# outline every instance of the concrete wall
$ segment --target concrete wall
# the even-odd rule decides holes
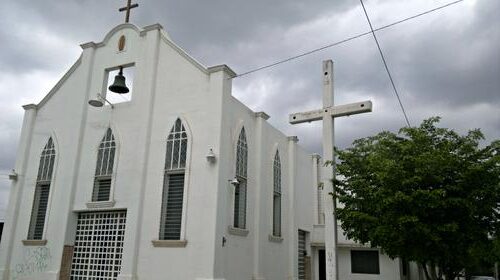
[[[22,143],[26,156],[19,154],[19,179],[14,185],[21,190],[10,201],[10,211],[6,231],[10,233],[2,244],[6,249],[0,253],[1,267],[5,269],[4,279],[57,279],[64,245],[71,245],[74,241],[77,212],[111,209],[127,209],[127,219],[121,279],[131,279],[139,275],[145,279],[162,279],[166,273],[175,279],[211,278],[213,274],[213,250],[216,206],[217,166],[208,164],[205,157],[209,147],[214,147],[219,141],[221,87],[211,87],[211,74],[178,49],[155,25],[142,31],[129,24],[123,24],[111,31],[102,43],[83,44],[84,51],[76,66],[44,101],[30,109],[35,111],[27,115],[33,122],[27,122],[22,132],[28,140]],[[190,133],[188,156],[182,238],[188,241],[186,248],[157,248],[152,246],[152,240],[158,239],[165,148],[166,138],[174,122],[179,116]],[[21,242],[27,235],[40,154],[49,137],[53,137],[57,151],[44,235],[46,245],[25,247]],[[108,126],[112,128],[117,144],[114,169],[111,202],[100,205],[90,204],[98,146]],[[86,102],[98,92],[105,92],[107,77],[106,70],[115,68],[120,65],[135,65],[132,101],[95,109]],[[116,45],[121,34],[127,37],[126,52],[118,52]],[[214,80],[222,81],[224,77],[213,70]],[[32,259],[43,252],[43,260]],[[33,131],[28,138],[26,130]]]
[[[219,151],[218,142],[220,131],[220,101],[222,93],[220,88],[210,88],[211,79],[222,80],[224,75],[213,74],[213,76],[203,72],[162,41],[160,47],[156,96],[152,110],[152,129],[150,141],[150,151],[143,212],[141,237],[139,241],[138,275],[145,279],[164,279],[166,274],[173,279],[211,278],[213,274],[215,220],[217,197],[216,187],[217,185],[218,165],[207,162],[206,158],[209,148]],[[185,183],[183,226],[181,236],[187,243],[186,247],[152,247],[152,240],[158,240],[163,180],[164,176],[163,172],[167,137],[175,121],[179,116],[188,132],[189,138]]]
[[[293,279],[297,273],[297,225],[310,232],[312,228],[313,216],[312,200],[314,196],[314,192],[310,185],[312,174],[312,157],[297,146],[295,138],[284,135],[266,122],[268,115],[253,112],[234,98],[224,99],[223,111],[221,147],[230,147],[220,156],[221,179],[218,212],[216,247],[215,277],[226,279]],[[247,219],[247,229],[246,236],[232,234],[228,227],[232,227],[234,187],[227,182],[235,176],[236,144],[242,127],[245,128],[248,145]],[[279,151],[282,169],[282,238],[272,238],[272,229],[273,163],[275,152]],[[227,241],[223,248],[220,242],[223,236]],[[306,206],[302,211],[294,210]]]
[[[379,254],[380,274],[353,274],[351,271],[351,261],[350,250],[360,250],[360,248],[339,248],[338,252],[339,264],[338,262],[339,270],[339,279],[346,280],[378,280],[382,279],[387,280],[399,280],[401,276],[399,266],[399,260],[397,259],[393,260],[386,256],[387,255]],[[363,249],[364,250],[372,250],[370,249]]]
[[[88,56],[84,54],[71,70],[72,74],[62,83],[58,84],[58,90],[53,93],[50,101],[37,109],[33,106],[26,106],[25,120],[21,137],[20,150],[16,163],[16,170],[19,174],[18,180],[13,183],[6,220],[5,233],[0,251],[0,265],[4,279],[49,279],[56,279],[62,255],[65,236],[63,230],[67,225],[67,216],[70,211],[69,197],[72,191],[71,183],[75,174],[74,163],[78,153],[78,145],[80,141],[81,123],[81,116],[86,108],[86,92],[85,79],[89,65],[86,60]],[[56,155],[43,238],[48,240],[45,246],[24,246],[22,240],[27,239],[28,230],[40,157],[42,151],[50,136],[54,140]],[[60,114],[64,114],[68,117],[61,118]]]
[[[274,279],[297,279],[298,229],[308,232],[307,245],[311,241],[314,223],[318,222],[317,203],[317,157],[312,157],[298,145],[296,137],[287,137],[269,124],[265,113],[255,113],[231,96],[231,79],[235,74],[227,66],[203,67],[174,44],[157,24],[140,29],[130,24],[122,24],[110,31],[101,43],[84,43],[82,56],[40,104],[27,106],[15,169],[20,176],[13,184],[0,251],[0,271],[4,279],[58,279],[64,247],[74,243],[78,212],[126,209],[127,217],[122,265],[120,279]],[[166,143],[166,139],[177,117],[181,119],[189,135],[185,183],[181,242],[167,244],[158,241]],[[54,139],[57,154],[52,181],[43,242],[36,242],[34,247],[22,243],[27,237],[40,154],[50,136]],[[234,187],[228,181],[235,177],[236,145],[240,131],[244,126],[248,145],[248,165],[246,230],[232,231]],[[98,146],[109,126],[113,131],[117,143],[110,202],[91,202]],[[97,108],[88,105],[88,100],[106,91],[109,71],[121,65],[135,66],[131,101]],[[272,237],[273,162],[276,151],[280,154],[282,172],[281,237]],[[381,274],[373,279],[399,279],[399,265],[381,255]],[[348,250],[341,249],[339,256],[341,279],[369,279],[350,274]],[[126,37],[125,51],[117,51],[118,41],[122,35]],[[210,148],[216,155],[216,162],[208,162],[206,157]],[[308,248],[308,253],[316,264],[314,251]]]
[[[15,223],[7,223],[6,232],[11,232],[1,246],[13,245],[0,253],[1,266],[6,268],[4,276],[13,279],[57,279],[64,247],[74,243],[78,212],[127,209],[127,221],[120,279],[163,279],[166,274],[171,279],[210,279],[214,278],[235,279],[283,279],[296,276],[297,226],[311,232],[313,211],[299,211],[295,208],[311,205],[314,195],[310,185],[312,158],[297,146],[296,139],[287,137],[266,122],[267,115],[255,113],[231,96],[231,70],[226,67],[204,68],[178,48],[156,25],[142,30],[128,23],[114,28],[101,43],[89,43],[82,45],[84,50],[81,58],[70,72],[41,103],[28,109],[24,127],[17,168],[21,178],[15,184],[21,190],[11,198],[10,216]],[[185,247],[157,247],[152,241],[158,240],[166,139],[177,117],[181,119],[189,135],[181,240],[185,242]],[[40,154],[49,137],[53,137],[57,151],[44,236],[47,242],[35,247],[22,245],[22,241],[27,235]],[[231,234],[229,228],[232,224],[234,187],[227,182],[235,175],[236,143],[242,127],[246,130],[248,145],[247,236]],[[91,199],[98,146],[109,126],[112,130],[117,144],[110,202],[91,203]],[[97,94],[106,92],[107,72],[121,65],[135,66],[131,101],[98,108],[88,106],[87,102]],[[282,238],[272,238],[273,159],[277,150],[280,154],[282,169]],[[29,257],[39,251],[44,251],[43,266],[30,271],[23,269],[29,265]],[[117,51],[118,39],[123,35],[127,38],[125,51]],[[216,163],[207,162],[206,155],[211,147],[216,154]],[[222,246],[223,237],[227,242]]]

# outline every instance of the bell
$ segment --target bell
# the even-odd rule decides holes
[[[123,75],[123,67],[120,67],[120,69],[119,73],[115,77],[114,83],[108,88],[111,91],[120,94],[124,94],[129,92],[129,90],[125,82],[125,78]]]

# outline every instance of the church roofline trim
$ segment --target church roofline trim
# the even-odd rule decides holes
[[[287,140],[291,142],[297,143],[299,141],[298,136],[287,136]]]
[[[256,118],[261,118],[267,121],[270,117],[268,114],[262,111],[258,112],[255,112],[254,114]]]
[[[192,57],[180,47],[171,40],[167,32],[164,30],[162,25],[157,23],[140,28],[133,24],[129,23],[124,23],[116,26],[105,35],[104,39],[100,42],[96,43],[92,41],[80,45],[82,49],[91,48],[96,48],[105,46],[111,37],[117,32],[123,29],[130,28],[137,32],[142,37],[146,35],[150,31],[158,30],[162,40],[195,66],[204,73],[208,75],[220,71],[224,71],[232,78],[236,77],[237,73],[233,71],[230,67],[224,64],[210,67],[205,66]],[[64,83],[78,67],[82,61],[82,55],[81,55],[70,68],[38,104],[32,106],[24,109],[37,109],[44,105],[51,97]]]
[[[26,110],[37,109],[37,105],[32,103],[28,104],[22,105],[22,108]]]
[[[223,65],[218,65],[210,67],[207,68],[208,72],[211,73],[217,72],[220,71],[225,71],[230,77],[231,78],[235,78],[237,75],[237,73],[233,71],[230,67],[225,64],[221,64]]]
[[[128,28],[132,29],[138,33],[140,37],[144,36],[150,31],[158,30],[160,32],[160,36],[163,41],[164,42],[171,47],[205,74],[210,74],[211,72],[208,68],[199,62],[191,56],[185,51],[175,43],[173,42],[168,34],[164,29],[162,25],[157,23],[140,28],[134,24],[128,23],[124,23],[114,27],[114,28],[107,33],[102,41],[97,43],[92,41],[80,45],[82,49],[91,48],[97,48],[105,46],[108,42],[111,37],[117,32],[124,29]],[[236,73],[228,67],[226,66],[229,71],[226,71],[232,76],[236,76]]]
[[[157,23],[155,24],[149,25],[142,28],[143,29],[139,31],[140,36],[144,36],[147,32],[155,30],[161,30],[164,36],[165,35],[168,39],[169,37],[169,35],[165,32],[163,27],[161,24]]]
[[[160,31],[162,41],[171,47],[176,51],[183,57],[204,73],[209,74],[207,67],[202,64],[195,59],[191,56],[179,46],[171,40],[167,33],[163,30]]]
[[[107,33],[104,38],[101,42],[96,43],[93,41],[81,44],[80,46],[82,49],[91,48],[96,48],[105,46],[113,35],[120,30],[130,28],[137,32],[140,36],[144,36],[147,32],[147,31],[154,30],[158,27],[152,28],[151,27],[155,25],[147,26],[142,29],[133,24],[128,23],[124,23],[116,26]],[[162,28],[161,25],[157,24],[158,25]]]
[[[70,68],[55,85],[45,96],[39,103],[35,105],[37,107],[35,108],[40,108],[42,106],[57,92],[67,79],[69,78],[82,62],[82,55],[80,55],[80,56],[76,61]]]

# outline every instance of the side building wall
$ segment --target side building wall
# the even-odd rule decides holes
[[[216,234],[219,240],[216,239],[215,278],[220,279],[285,279],[297,277],[297,231],[299,226],[305,230],[312,232],[313,202],[314,193],[311,187],[312,175],[312,157],[298,147],[296,137],[287,137],[273,127],[267,122],[268,116],[263,112],[255,113],[227,93],[223,108],[221,147],[226,147],[227,154],[221,154],[221,179],[219,189],[218,217]],[[243,126],[246,133],[248,148],[247,210],[246,214],[247,226],[245,230],[236,230],[232,228],[234,205],[234,187],[228,182],[235,176],[236,146],[239,134]],[[281,220],[282,237],[272,236],[273,170],[273,162],[276,151],[279,151],[281,162]],[[225,240],[223,246],[221,240]]]

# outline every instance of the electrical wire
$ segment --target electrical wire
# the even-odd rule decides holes
[[[373,36],[375,41],[382,60],[386,71],[390,80],[392,86],[395,94],[399,103],[401,109],[405,119],[408,127],[411,127],[408,117],[402,102],[400,96],[396,87],[390,71],[384,55],[378,40],[367,12],[363,2],[363,0],[360,0],[360,2],[367,20],[371,30],[371,32]]]
[[[262,66],[245,72],[240,74],[236,75],[233,79],[248,75],[249,74],[269,68],[303,57],[326,49],[339,45],[364,36],[368,35],[372,33],[372,31],[367,31],[368,32],[361,33],[333,43],[311,50],[297,55]],[[465,1],[463,0],[458,0],[443,5],[403,19],[375,29],[373,31],[379,31],[396,25],[419,17],[442,9],[456,4]]]

